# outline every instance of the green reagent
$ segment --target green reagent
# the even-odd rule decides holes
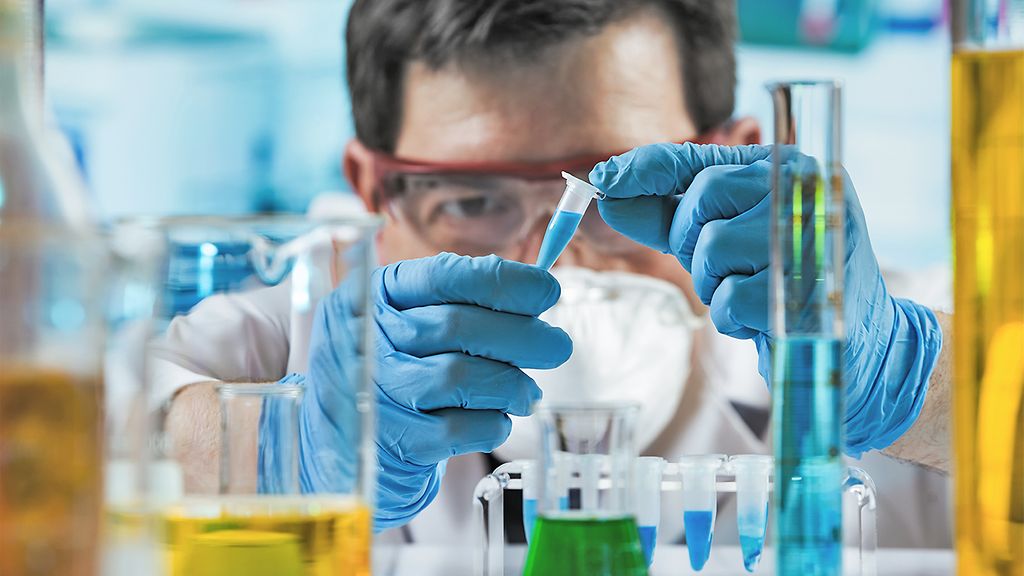
[[[537,518],[531,538],[524,572],[524,576],[641,576],[647,574],[647,566],[639,539],[637,526],[633,517],[600,517],[573,515],[552,517],[542,516]]]

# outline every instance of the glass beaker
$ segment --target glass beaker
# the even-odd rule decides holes
[[[303,576],[369,574],[372,513],[376,468],[370,372],[369,275],[376,263],[372,250],[376,218],[318,221],[289,216],[240,218],[176,218],[160,221],[167,243],[162,313],[166,325],[150,348],[151,406],[157,415],[150,492],[160,518],[167,576],[195,576],[201,574],[277,574]],[[310,344],[319,303],[329,297],[332,308],[344,309],[329,336],[332,350],[343,361],[330,383],[306,380]]]
[[[771,84],[768,88],[774,100],[773,197],[771,276],[773,311],[772,381],[775,476],[772,520],[777,552],[777,574],[841,575],[843,465],[842,461],[843,379],[840,361],[845,338],[843,323],[844,209],[844,178],[841,162],[841,86],[832,81]]]
[[[92,576],[97,574],[102,482],[103,393],[102,374],[105,328],[106,283],[110,260],[105,243],[100,236],[6,220],[0,228],[0,441],[0,573],[24,576]]]
[[[146,408],[148,385],[145,373],[146,347],[151,338],[157,301],[158,271],[163,252],[162,236],[159,230],[146,224],[124,221],[105,229],[112,266],[107,278],[107,333],[104,366],[104,420],[105,426],[103,523],[101,531],[101,572],[103,576],[133,576],[152,573],[156,560],[155,536],[146,494],[146,479],[151,421]]]
[[[1022,3],[981,0],[952,0],[953,55],[952,60],[952,217],[954,234],[954,426],[956,517],[955,525],[959,573],[963,575],[1024,575],[1024,366],[1021,361],[1024,344],[1024,20]]]
[[[634,477],[637,454],[635,430],[636,405],[596,404],[542,406],[536,415],[542,426],[538,479],[538,514],[530,541],[524,573],[529,576],[552,575],[639,575],[647,573],[647,564],[641,547],[636,519]],[[569,509],[564,508],[565,488],[562,470],[570,470],[570,494]],[[578,497],[575,507],[571,496],[574,492]]]

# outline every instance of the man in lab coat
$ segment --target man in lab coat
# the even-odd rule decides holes
[[[365,205],[386,219],[377,243],[382,264],[434,257],[405,267],[405,273],[446,275],[469,287],[504,263],[433,256],[445,251],[472,256],[495,254],[511,261],[532,262],[561,187],[560,170],[586,175],[599,160],[651,143],[694,141],[730,145],[755,144],[761,137],[755,120],[733,118],[735,14],[730,0],[528,0],[516,3],[481,0],[356,0],[347,31],[348,78],[357,135],[344,152],[344,171]],[[639,434],[643,453],[673,458],[689,453],[764,453],[769,399],[753,344],[721,335],[679,254],[615,232],[592,208],[554,270],[562,298],[535,305],[528,314],[548,323],[529,328],[553,342],[540,362],[498,358],[517,375],[523,367],[531,379],[515,381],[529,399],[542,389],[545,399],[624,399],[642,404]],[[380,453],[382,482],[396,469],[411,492],[379,498],[377,525],[397,537],[423,542],[465,542],[472,526],[472,486],[499,461],[531,456],[535,434],[520,410],[497,410],[501,423],[514,415],[510,438],[508,428],[480,433],[487,438],[455,457],[424,463],[407,454]],[[162,380],[171,396],[170,429],[184,436],[217,416],[210,380],[256,379],[271,382],[306,368],[308,337],[268,329],[256,311],[288,317],[287,302],[280,300],[218,310],[215,324],[202,320],[203,308],[177,322],[167,346],[185,356],[211,349],[209,330],[245,330],[244,338],[279,351],[280,362],[255,375],[232,362],[229,354],[207,371]],[[942,479],[920,469],[869,456],[881,494],[881,540],[890,545],[946,545],[949,527]],[[917,383],[912,414],[898,425],[899,439],[882,446],[892,456],[942,470],[948,466],[948,443],[932,441],[947,433],[948,372],[935,344]],[[393,268],[379,290],[405,290],[402,268]],[[385,390],[402,372],[383,362],[376,383]],[[679,513],[666,514],[662,533],[678,534]],[[408,418],[414,407],[381,411],[382,428],[395,413]],[[555,326],[572,339],[572,358],[564,351]],[[453,384],[424,371],[425,387]],[[528,285],[531,272],[516,268],[507,273]],[[939,330],[935,317],[921,310],[933,334]],[[425,442],[451,442],[424,430]],[[509,340],[528,339],[534,332],[508,335]],[[197,458],[209,458],[209,447],[194,451]],[[896,292],[896,276],[888,276],[890,292]],[[383,294],[385,306],[400,298]]]

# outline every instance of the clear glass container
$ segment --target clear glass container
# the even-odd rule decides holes
[[[41,76],[41,37],[32,29],[39,20],[36,13],[42,2],[21,0],[0,0],[0,225],[27,219],[83,227],[90,225],[91,212],[87,204],[86,195],[70,154],[59,146],[59,137],[46,132],[43,127],[42,98],[39,80]]]
[[[107,283],[111,260],[104,240],[98,236],[74,233],[66,229],[6,222],[0,229],[0,362],[0,573],[24,576],[93,576],[97,573],[102,484],[103,408],[103,376]]]
[[[954,240],[954,335],[945,342],[954,347],[954,371],[955,528],[959,575],[1024,575],[1024,365],[1020,364],[1024,347],[1024,7],[1019,1],[953,0],[951,7],[953,38],[952,75],[952,217]]]
[[[844,193],[841,145],[841,86],[834,81],[781,83],[768,86],[775,107],[775,144],[773,151],[771,286],[773,338],[771,378],[775,468],[773,530],[777,551],[777,574],[837,575],[841,573],[842,521],[842,480],[845,468],[842,461],[843,379],[840,361],[845,340],[843,321]]]
[[[150,411],[155,415],[149,482],[165,576],[196,576],[231,573],[312,576],[369,574],[376,463],[371,375],[371,334],[368,322],[369,275],[376,264],[372,243],[378,220],[372,217],[320,222],[290,215],[246,218],[172,218],[159,221],[167,243],[158,335],[149,350]],[[328,383],[303,381],[293,375],[306,375],[310,338],[320,301],[337,289],[353,305],[344,336],[332,333],[332,344],[344,359],[344,372]],[[300,462],[337,461],[344,473],[328,487],[309,481]],[[344,434],[341,442],[321,442],[323,430],[306,429],[304,416],[310,409],[327,418]]]
[[[571,575],[615,574],[620,575],[646,574],[647,564],[643,554],[636,521],[634,477],[637,454],[635,431],[636,406],[609,404],[543,406],[536,415],[542,426],[540,459],[537,471],[537,517],[533,526],[524,575],[562,574]],[[574,505],[567,491],[576,491],[579,497]],[[568,470],[569,482],[563,477]]]

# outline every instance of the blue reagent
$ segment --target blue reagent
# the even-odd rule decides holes
[[[545,233],[536,263],[538,267],[549,270],[564,250],[575,233],[582,218],[582,214],[563,210],[559,210],[552,216]]]
[[[691,568],[695,571],[701,571],[709,558],[713,535],[713,513],[709,511],[684,511],[684,527]]]
[[[753,573],[760,561],[763,549],[764,541],[764,536],[751,536],[740,534],[739,539],[743,555],[744,565],[747,571]]]
[[[657,526],[638,526],[639,535],[642,548],[648,567],[652,564],[657,534]]]
[[[529,543],[537,516],[537,499],[527,499],[523,498],[523,522],[526,540]]]

